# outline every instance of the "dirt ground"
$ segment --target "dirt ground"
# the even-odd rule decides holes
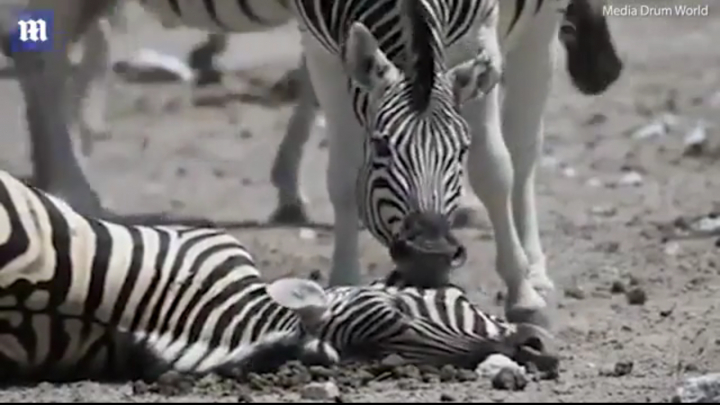
[[[542,235],[552,277],[556,280],[555,313],[563,357],[560,381],[530,383],[523,392],[492,391],[489,381],[454,383],[415,383],[377,382],[344,394],[347,401],[437,402],[443,393],[460,402],[566,402],[667,401],[684,376],[720,370],[719,313],[715,310],[720,286],[720,262],[713,238],[665,241],[663,236],[687,219],[720,209],[718,166],[720,93],[720,50],[715,42],[720,36],[720,3],[683,0],[684,4],[710,4],[708,17],[612,17],[612,30],[626,66],[622,79],[600,98],[582,97],[569,86],[566,74],[559,68],[547,119],[546,157],[539,173],[539,204]],[[275,193],[269,181],[270,163],[289,116],[290,106],[258,102],[250,97],[236,97],[230,102],[195,107],[177,101],[182,93],[179,85],[142,86],[118,83],[112,96],[111,137],[100,142],[88,162],[91,180],[112,210],[122,213],[168,212],[180,218],[207,217],[230,227],[252,250],[269,278],[290,274],[305,275],[316,269],[328,272],[332,238],[327,229],[333,218],[324,185],[326,158],[321,125],[308,146],[303,166],[304,189],[313,219],[324,224],[309,232],[298,229],[262,227],[274,207]],[[231,50],[222,62],[236,72],[241,91],[248,91],[247,77],[271,82],[295,64],[299,49],[293,26],[272,32],[233,37]],[[237,402],[240,392],[197,390],[191,395],[170,397],[135,391],[132,386],[80,383],[63,386],[44,384],[31,388],[13,388],[0,392],[2,401]],[[488,221],[482,213],[478,228],[460,231],[470,247],[471,259],[457,277],[490,312],[502,313],[496,297],[501,285],[493,270],[494,246]],[[133,8],[129,33],[116,37],[115,59],[126,58],[136,47],[151,47],[182,56],[203,34],[193,30],[166,31]],[[0,166],[20,175],[30,173],[19,89],[11,77],[0,82],[4,132],[0,154]],[[364,232],[361,251],[368,278],[383,274],[390,264],[383,250]],[[684,144],[685,135],[700,121],[707,123],[708,144],[688,151]],[[666,115],[667,134],[640,136],[634,130]],[[298,401],[298,392],[253,395],[255,401]],[[644,3],[657,7],[679,2],[655,0]],[[473,196],[467,202],[480,206]]]

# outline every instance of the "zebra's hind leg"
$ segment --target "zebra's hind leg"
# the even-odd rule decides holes
[[[527,277],[529,262],[517,232],[513,215],[511,199],[513,188],[513,168],[510,153],[504,141],[501,129],[500,110],[500,86],[495,86],[485,98],[472,100],[465,106],[463,113],[471,128],[472,138],[468,159],[468,175],[473,190],[483,203],[487,211],[494,230],[497,254],[496,261],[496,269],[508,289],[505,312],[509,321],[530,323],[545,327],[549,324],[545,300],[533,287]],[[495,66],[502,66],[496,31],[493,26],[484,26],[482,34],[484,51],[489,55]]]
[[[537,16],[516,46],[506,57],[506,90],[503,108],[503,136],[512,157],[514,168],[513,193],[512,204],[517,232],[529,261],[529,269],[528,278],[535,289],[546,297],[554,290],[554,284],[547,274],[546,259],[541,245],[535,197],[535,173],[539,157],[542,151],[543,133],[543,115],[551,89],[556,52],[553,42],[561,16],[549,7]]]
[[[306,210],[306,202],[302,195],[299,180],[301,163],[304,149],[310,137],[314,122],[317,115],[317,100],[308,74],[304,55],[302,56],[297,71],[297,84],[299,88],[299,97],[290,119],[284,136],[277,150],[271,173],[272,182],[278,193],[278,206],[271,217],[271,222],[290,224],[298,224],[307,223],[309,219]]]

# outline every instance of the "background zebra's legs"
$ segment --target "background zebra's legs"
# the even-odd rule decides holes
[[[554,288],[554,284],[547,274],[546,267],[546,259],[541,245],[535,198],[535,172],[538,160],[542,150],[543,136],[543,114],[550,93],[557,49],[553,46],[554,39],[561,16],[548,7],[542,14],[538,15],[510,53],[506,57],[506,84],[503,111],[503,134],[514,164],[514,184],[512,203],[517,232],[529,260],[529,278],[534,288],[546,297]]]
[[[463,110],[463,114],[471,128],[472,138],[468,159],[468,174],[471,186],[484,205],[492,224],[495,235],[496,251],[496,269],[508,289],[505,312],[508,319],[512,322],[525,322],[547,327],[549,323],[544,299],[533,287],[527,277],[528,260],[517,231],[512,209],[513,173],[513,164],[509,150],[504,141],[501,126],[500,86],[495,86],[485,98],[470,101]],[[500,67],[502,58],[494,24],[481,27],[480,36],[484,50]]]
[[[108,93],[111,89],[112,73],[110,63],[110,40],[112,29],[110,19],[103,18],[95,21],[91,24],[82,38],[82,57],[73,76],[72,91],[72,118],[78,129],[80,137],[80,148],[84,156],[89,156],[93,150],[93,142],[98,138],[108,137],[109,132],[106,121]]]
[[[362,160],[362,150],[364,131],[358,122],[351,105],[352,101],[347,89],[347,76],[339,59],[330,55],[318,45],[313,45],[314,39],[303,36],[303,47],[308,70],[316,96],[326,117],[326,125],[329,144],[329,159],[326,178],[329,196],[333,207],[334,217],[334,242],[331,273],[328,280],[330,286],[345,285],[356,285],[360,283],[360,268],[358,251],[359,235],[359,214],[356,195],[356,180]]]
[[[271,217],[272,221],[282,223],[305,223],[309,221],[305,206],[306,202],[300,188],[300,170],[304,149],[310,137],[314,122],[318,112],[317,100],[307,70],[306,61],[303,54],[299,63],[296,76],[299,95],[284,135],[278,147],[271,171],[271,179],[278,192],[278,207]]]
[[[12,55],[18,78],[26,105],[26,119],[31,142],[31,153],[35,178],[37,186],[64,199],[80,212],[88,215],[99,216],[104,213],[99,198],[90,185],[82,170],[71,134],[71,115],[75,110],[72,90],[67,86],[71,85],[70,62],[67,46],[79,37],[113,5],[115,0],[67,0],[60,3],[53,0],[30,0],[27,9],[54,9],[54,38],[57,48],[52,52],[22,52]]]

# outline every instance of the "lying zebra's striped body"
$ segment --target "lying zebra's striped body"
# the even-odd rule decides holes
[[[74,372],[93,376],[100,370],[114,372],[115,363],[123,361],[130,346],[138,345],[157,356],[165,365],[181,371],[204,372],[232,364],[240,364],[260,346],[299,339],[297,317],[271,300],[249,253],[236,239],[221,230],[204,228],[124,226],[81,216],[61,200],[25,185],[5,172],[0,172],[0,320],[0,353],[3,376],[68,376]]]
[[[219,229],[172,226],[127,226],[83,217],[59,199],[20,182],[6,172],[0,170],[0,379],[72,379],[94,377],[152,377],[168,368],[187,373],[223,372],[232,369],[272,368],[272,364],[253,364],[254,357],[262,353],[276,365],[294,358],[333,362],[345,355],[357,354],[357,347],[370,348],[372,353],[398,353],[416,362],[445,362],[474,353],[488,341],[500,342],[515,331],[515,327],[485,316],[461,294],[398,288],[381,285],[328,289],[325,314],[319,322],[306,323],[295,308],[285,308],[269,292],[249,252],[233,237]],[[408,331],[420,328],[432,336],[443,335],[441,351],[435,340],[408,336]],[[424,315],[445,313],[444,318]]]

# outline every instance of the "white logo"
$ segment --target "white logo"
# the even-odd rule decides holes
[[[36,20],[22,20],[18,21],[18,25],[20,29],[20,41],[25,42],[31,41],[34,42],[44,42],[48,41],[46,20],[42,19],[38,19]]]

